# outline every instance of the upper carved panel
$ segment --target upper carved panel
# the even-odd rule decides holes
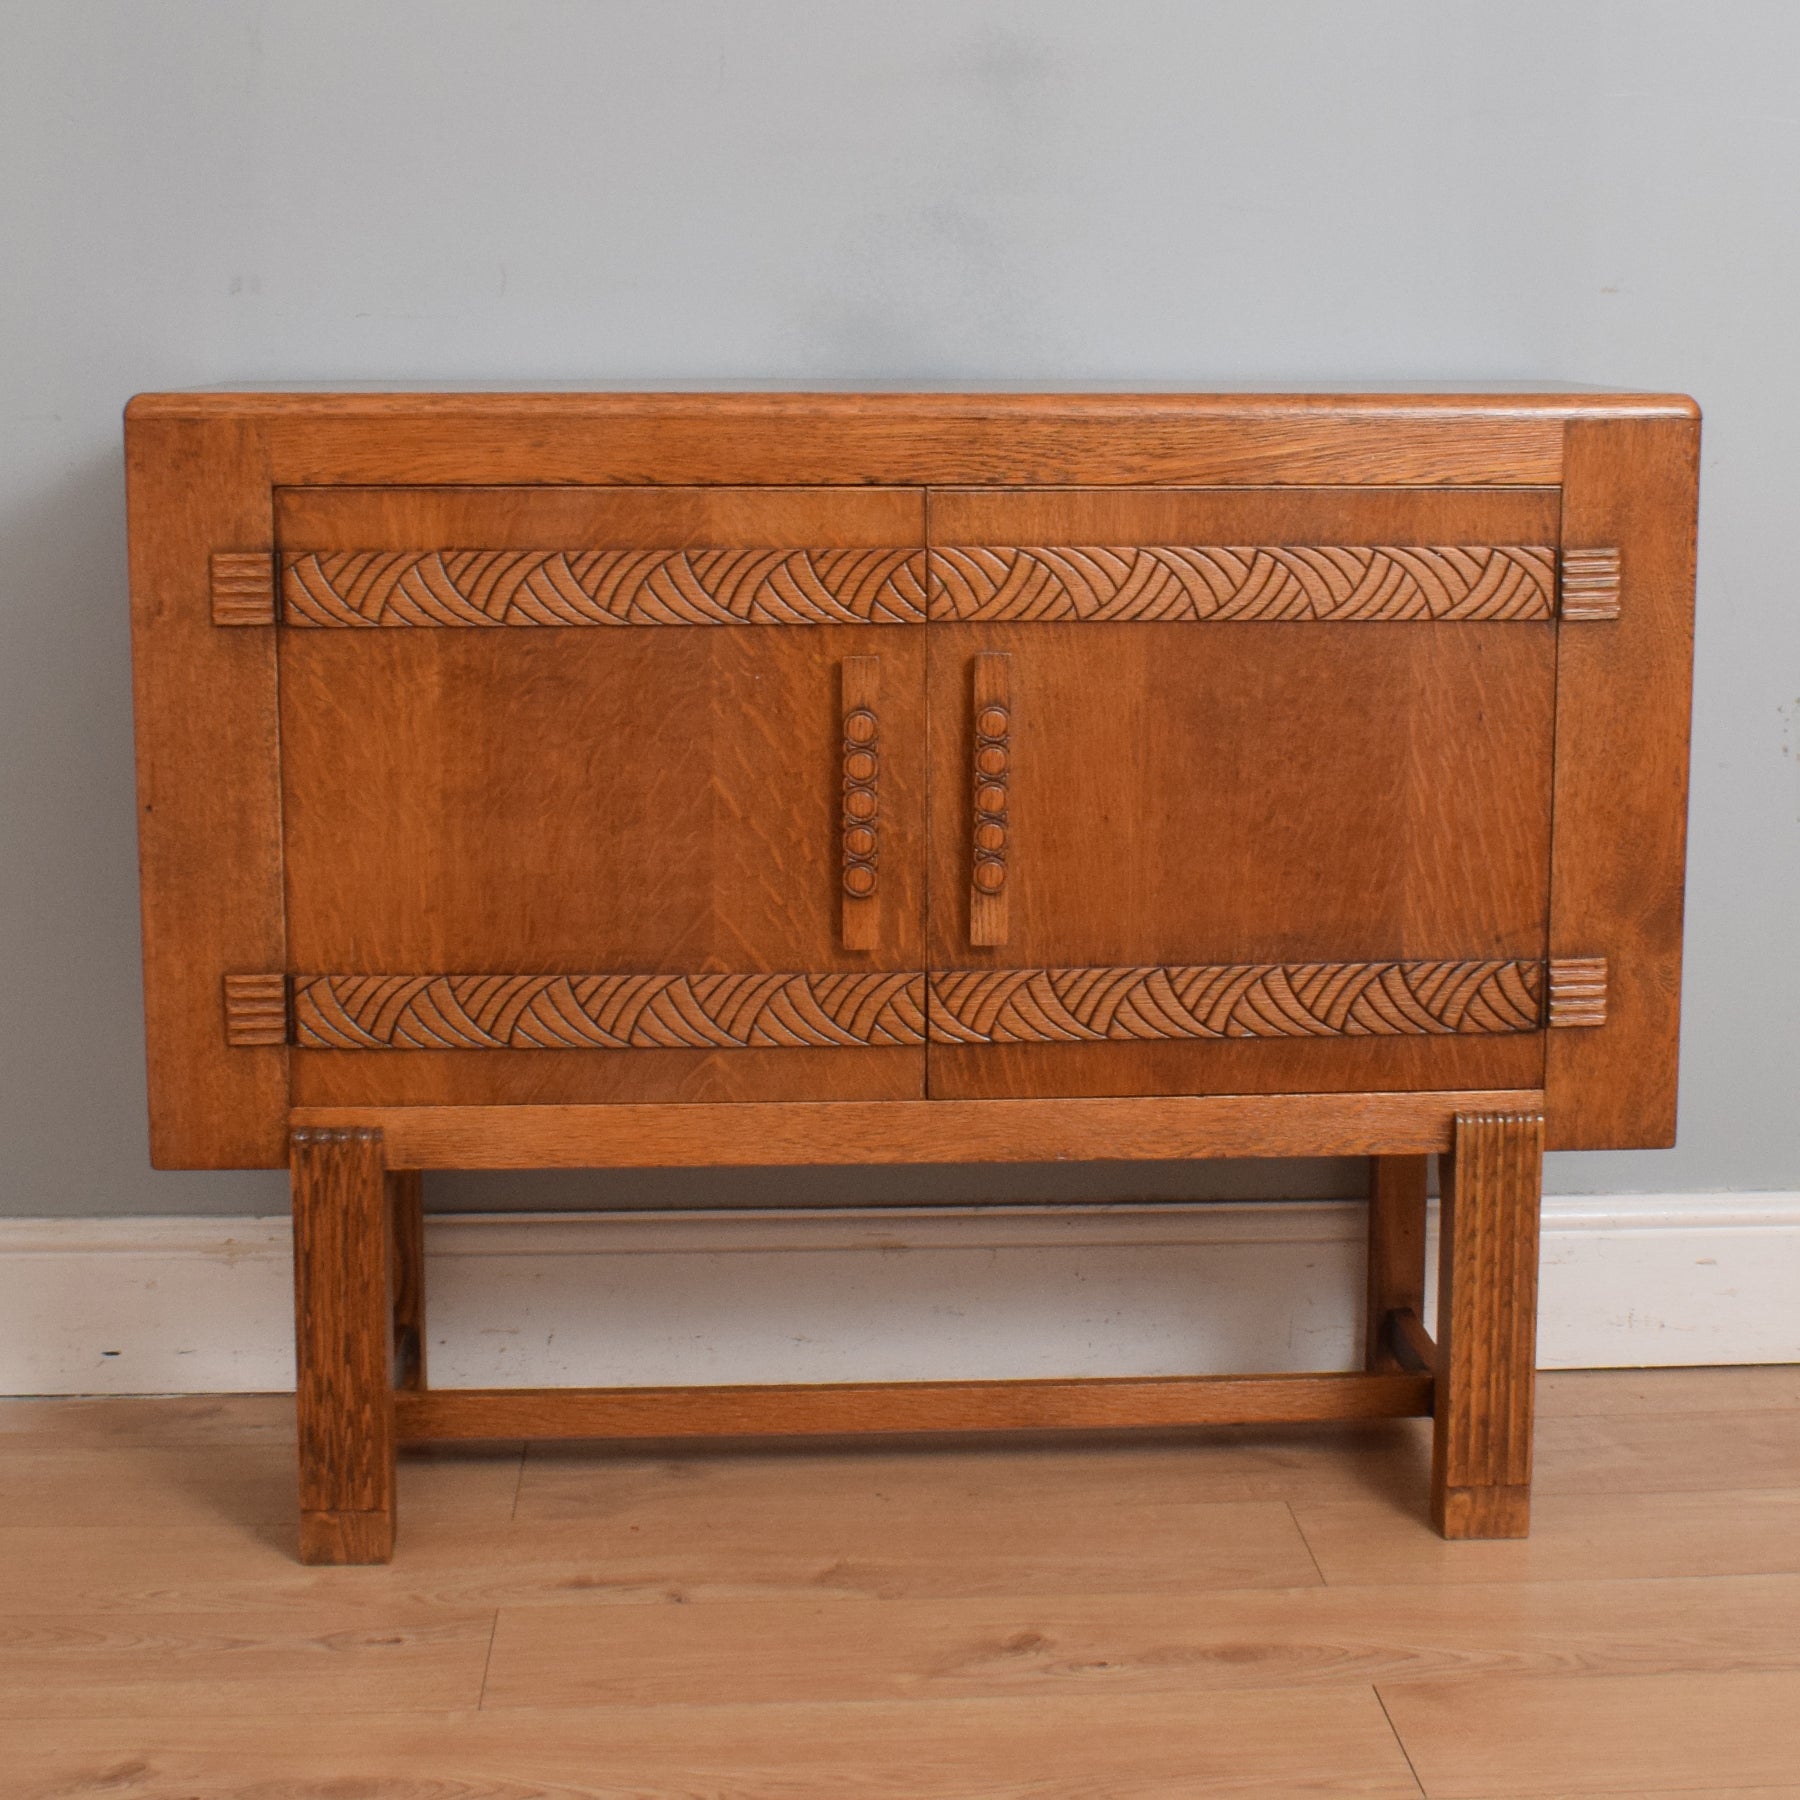
[[[900,973],[540,976],[318,975],[295,977],[293,993],[294,1043],[300,1047],[334,1049],[808,1048],[922,1044],[925,1040],[925,977],[916,971]]]
[[[1359,547],[1204,547],[1160,546],[948,547],[931,551],[931,617],[956,620],[1131,621],[1291,620],[1514,620],[1551,618],[1556,588],[1556,552],[1542,546]]]
[[[925,621],[925,553],[919,549],[857,548],[828,550],[768,549],[325,551],[290,554],[282,569],[283,621],[288,625],[330,627],[391,626],[453,627],[520,626],[905,624]]]

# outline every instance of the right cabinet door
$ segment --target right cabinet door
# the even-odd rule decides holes
[[[935,490],[930,497],[930,1094],[979,1097],[1539,1087],[1543,1081],[1558,519],[1556,490]]]

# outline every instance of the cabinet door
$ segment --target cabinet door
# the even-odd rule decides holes
[[[543,489],[295,489],[279,495],[281,745],[296,1104],[915,1097],[923,1093],[924,574],[919,490]]]
[[[1542,1082],[1554,664],[1554,491],[935,491],[931,493],[931,1094],[938,1097],[1536,1087]]]

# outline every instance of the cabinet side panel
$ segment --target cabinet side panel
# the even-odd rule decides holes
[[[1597,1029],[1550,1032],[1546,1067],[1550,1148],[1662,1148],[1674,1143],[1691,673],[1699,424],[1693,419],[1577,420],[1567,426],[1563,551],[1617,550],[1622,570],[1617,618],[1566,619],[1559,629],[1556,769],[1553,837],[1550,957],[1607,959],[1606,1023]]]
[[[227,417],[209,421],[128,417],[126,435],[141,895],[152,1161],[159,1167],[274,1167],[286,1161],[287,1051],[279,1045],[233,1046],[226,1041],[222,977],[285,968],[279,820],[276,631],[214,624],[209,565],[214,552],[270,551],[273,535],[264,428]]]

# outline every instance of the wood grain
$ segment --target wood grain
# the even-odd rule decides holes
[[[1540,1451],[1530,1539],[1449,1542],[1436,1534],[1424,1518],[1379,1500],[1353,1499],[1296,1503],[1295,1515],[1325,1580],[1334,1586],[1380,1588],[1390,1584],[1487,1584],[1669,1581],[1677,1578],[1794,1573],[1800,1530],[1800,1489],[1721,1489],[1688,1493],[1546,1492],[1545,1476],[1554,1466],[1554,1444]],[[1652,1388],[1663,1384],[1655,1379],[1681,1372],[1650,1370]],[[1622,1381],[1624,1372],[1604,1372]]]
[[[288,981],[281,973],[226,975],[223,981],[224,1023],[226,1042],[237,1049],[287,1045],[290,1035],[290,1011]]]
[[[152,1161],[159,1167],[279,1167],[286,1161],[287,1050],[278,1043],[233,1048],[220,1027],[220,982],[225,973],[278,971],[287,967],[281,864],[275,633],[214,627],[211,564],[214,552],[272,543],[266,422],[227,411],[183,418],[148,409],[128,415],[126,449],[139,854]]]
[[[1109,622],[1460,620],[1549,619],[1553,612],[1557,559],[1549,546],[1115,545],[934,545],[930,561],[931,617],[967,621],[1011,620]]]
[[[1566,551],[1561,560],[1561,617],[1570,621],[1596,621],[1616,619],[1621,611],[1622,560],[1619,550],[1612,548]]]
[[[1568,427],[1563,539],[1565,553],[1594,547],[1617,550],[1624,575],[1620,614],[1614,621],[1560,631],[1558,649],[1554,850],[1549,953],[1553,958],[1605,955],[1608,965],[1607,1022],[1603,1030],[1556,1033],[1547,1047],[1548,1143],[1551,1148],[1661,1147],[1675,1140],[1699,424],[1691,419],[1572,421]]]
[[[1432,1379],[1415,1374],[1352,1374],[833,1384],[747,1385],[683,1388],[437,1390],[397,1396],[398,1435],[404,1440],[678,1437],[1103,1429],[1425,1416],[1431,1411]]]
[[[8,1741],[14,1721],[47,1718],[69,1721],[98,1717],[149,1719],[256,1714],[268,1711],[272,1694],[287,1688],[304,1708],[341,1716],[476,1705],[480,1697],[494,1618],[490,1612],[456,1615],[418,1608],[390,1595],[387,1613],[317,1598],[309,1607],[240,1614],[120,1611],[79,1620],[30,1614],[0,1615],[0,1738]]]
[[[289,553],[282,569],[283,623],[298,627],[514,627],[883,624],[923,623],[926,559],[916,550],[657,549],[622,551],[400,549]]]
[[[292,1135],[297,1395],[302,1561],[331,1563],[385,1562],[393,1551],[395,1456],[392,1322],[394,1303],[393,1242],[380,1130],[366,1128],[302,1129]]]
[[[805,630],[291,631],[282,638],[283,776],[293,969],[309,972],[688,978],[703,985],[727,976],[874,976],[923,967],[924,628],[827,625]],[[299,1103],[605,1102],[919,1098],[925,1081],[922,1045],[888,1038],[886,1048],[733,1048],[700,1005],[678,1007],[694,1030],[647,1031],[655,1050],[610,1048],[605,1023],[572,1004],[563,1029],[504,1040],[477,1071],[454,1052],[297,1051],[292,1090]],[[858,549],[923,536],[919,494],[658,489],[284,492],[278,514],[283,546],[552,542],[619,550],[701,543]],[[842,661],[881,656],[881,945],[851,950],[842,942]],[[813,1043],[840,1046],[846,1038],[812,1005]]]
[[[1584,1794],[1688,1793],[1706,1783],[1732,1782],[1746,1787],[1789,1782],[1800,1761],[1800,1669],[1598,1676],[1528,1676],[1380,1689],[1427,1793],[1450,1800],[1526,1800]]]
[[[1433,961],[1126,968],[1019,969],[931,973],[930,1039],[935,1043],[1076,1042],[1183,1039],[1492,1034],[1540,1031],[1544,1026],[1545,967],[1532,961],[1456,962]]]
[[[893,973],[562,976],[304,975],[294,978],[294,1042],[312,1049],[461,1050],[538,1049],[818,1048],[923,1044],[926,1036],[926,981],[923,973]]]
[[[1406,1308],[1423,1317],[1425,1284],[1428,1163],[1424,1156],[1380,1156],[1370,1158],[1367,1273],[1364,1323],[1364,1364],[1370,1370],[1398,1368],[1388,1337],[1389,1315]]]
[[[1111,1800],[1161,1800],[1174,1794],[1261,1800],[1270,1795],[1356,1795],[1361,1800],[1416,1800],[1417,1787],[1372,1692],[1333,1690],[1308,1693],[1206,1695],[1173,1709],[1165,1696],[1048,1695],[925,1709],[909,1701],[839,1704],[388,1714],[359,1719],[354,1749],[291,1706],[274,1709],[248,1731],[243,1721],[94,1722],[74,1744],[65,1725],[19,1724],[13,1742],[14,1800],[57,1800],[96,1789],[131,1800],[192,1800],[265,1789],[328,1793],[350,1762],[358,1783],[394,1800],[554,1794],[558,1800],[615,1800],[616,1796],[732,1795],[747,1800],[846,1800],[846,1796],[904,1794],[907,1800],[1028,1800],[1103,1793]]]
[[[880,722],[880,657],[867,655],[843,658],[839,666],[841,729],[840,769],[841,773],[840,826],[842,942],[847,950],[877,950],[881,940],[880,857],[880,764],[884,753]]]
[[[265,1397],[0,1403],[0,1706],[7,1800],[105,1793],[145,1800],[355,1788],[388,1795],[677,1793],[973,1795],[1394,1794],[1445,1793],[1471,1800],[1667,1794],[1702,1800],[1790,1800],[1799,1673],[1793,1544],[1800,1488],[1733,1489],[1735,1476],[1792,1467],[1800,1441],[1789,1370],[1626,1371],[1550,1376],[1541,1481],[1585,1477],[1589,1491],[1544,1495],[1531,1541],[1445,1544],[1419,1519],[1418,1425],[1235,1428],[1101,1444],[1034,1439],[536,1449],[513,1504],[519,1456],[407,1455],[408,1510],[432,1519],[388,1570],[303,1569],[271,1523],[290,1502],[287,1408]],[[1691,1492],[1631,1493],[1660,1469]]]
[[[1298,1691],[1379,1682],[1384,1695],[1419,1684],[1481,1688],[1495,1676],[1561,1675],[1576,1667],[1585,1678],[1668,1670],[1753,1672],[1794,1668],[1792,1625],[1800,1598],[1800,1575],[1659,1583],[1564,1582],[1499,1591],[1491,1586],[1366,1589],[1324,1587],[1187,1596],[1169,1594],[894,1600],[879,1605],[823,1605],[799,1595],[634,1610],[503,1607],[497,1620],[484,1707],[634,1705],[904,1698],[919,1702],[1015,1697],[1102,1680],[1108,1693],[1161,1693],[1175,1706],[1198,1694],[1248,1689]]]
[[[405,1389],[422,1389],[427,1386],[427,1361],[424,1230],[424,1180],[419,1170],[388,1170],[386,1174],[386,1199],[393,1232],[393,1330],[395,1386]]]
[[[406,392],[400,383],[387,393],[309,391],[139,395],[129,418],[202,418],[235,414],[271,423],[279,482],[632,482],[657,468],[667,480],[726,483],[923,482],[1007,484],[1113,482],[1459,485],[1554,485],[1562,477],[1562,421],[1574,415],[1692,419],[1695,405],[1683,396],[1613,393],[1148,393],[1128,394],[863,393]]]
[[[1444,1162],[1440,1212],[1437,1392],[1433,1467],[1433,1519],[1447,1538],[1524,1537],[1529,1529],[1543,1119],[1535,1111],[1505,1114],[1458,1114],[1453,1153]]]
[[[1552,959],[1547,968],[1547,1007],[1546,1024],[1551,1028],[1599,1028],[1607,1023],[1607,961],[1604,957]]]
[[[385,1132],[389,1157],[399,1166],[422,1168],[713,1166],[842,1163],[848,1146],[871,1161],[922,1163],[1078,1159],[1166,1160],[1213,1156],[1419,1154],[1449,1149],[1457,1110],[1533,1106],[1533,1090],[1302,1095],[1169,1096],[1150,1100],[774,1103],[746,1105],[299,1107],[291,1115],[296,1128],[379,1127]]]
[[[938,969],[1150,968],[1427,959],[1534,962],[1546,954],[1555,624],[1543,620],[1487,623],[1279,622],[1198,631],[1178,623],[933,622],[929,629],[932,792],[965,779],[967,666],[978,655],[1009,654],[1017,708],[1010,737],[1008,941],[1001,951],[970,947],[949,909],[933,907],[926,966]],[[932,491],[928,533],[934,550],[944,543],[1394,542],[1551,541],[1555,498],[1538,493],[1305,493],[1082,489],[1057,492]],[[1544,1048],[1536,1037],[1454,1035],[1437,1042],[1231,1042],[1198,1037],[931,1047],[932,1098],[1537,1086]],[[962,891],[968,862],[960,825],[934,810],[929,883],[933,895]]]
[[[970,753],[970,832],[969,943],[988,947],[1006,944],[1008,933],[1008,893],[1013,723],[1011,657],[1001,653],[981,652],[971,658]]]
[[[213,623],[218,626],[273,626],[276,621],[273,558],[268,550],[246,552],[214,551],[210,558],[210,587]]]

